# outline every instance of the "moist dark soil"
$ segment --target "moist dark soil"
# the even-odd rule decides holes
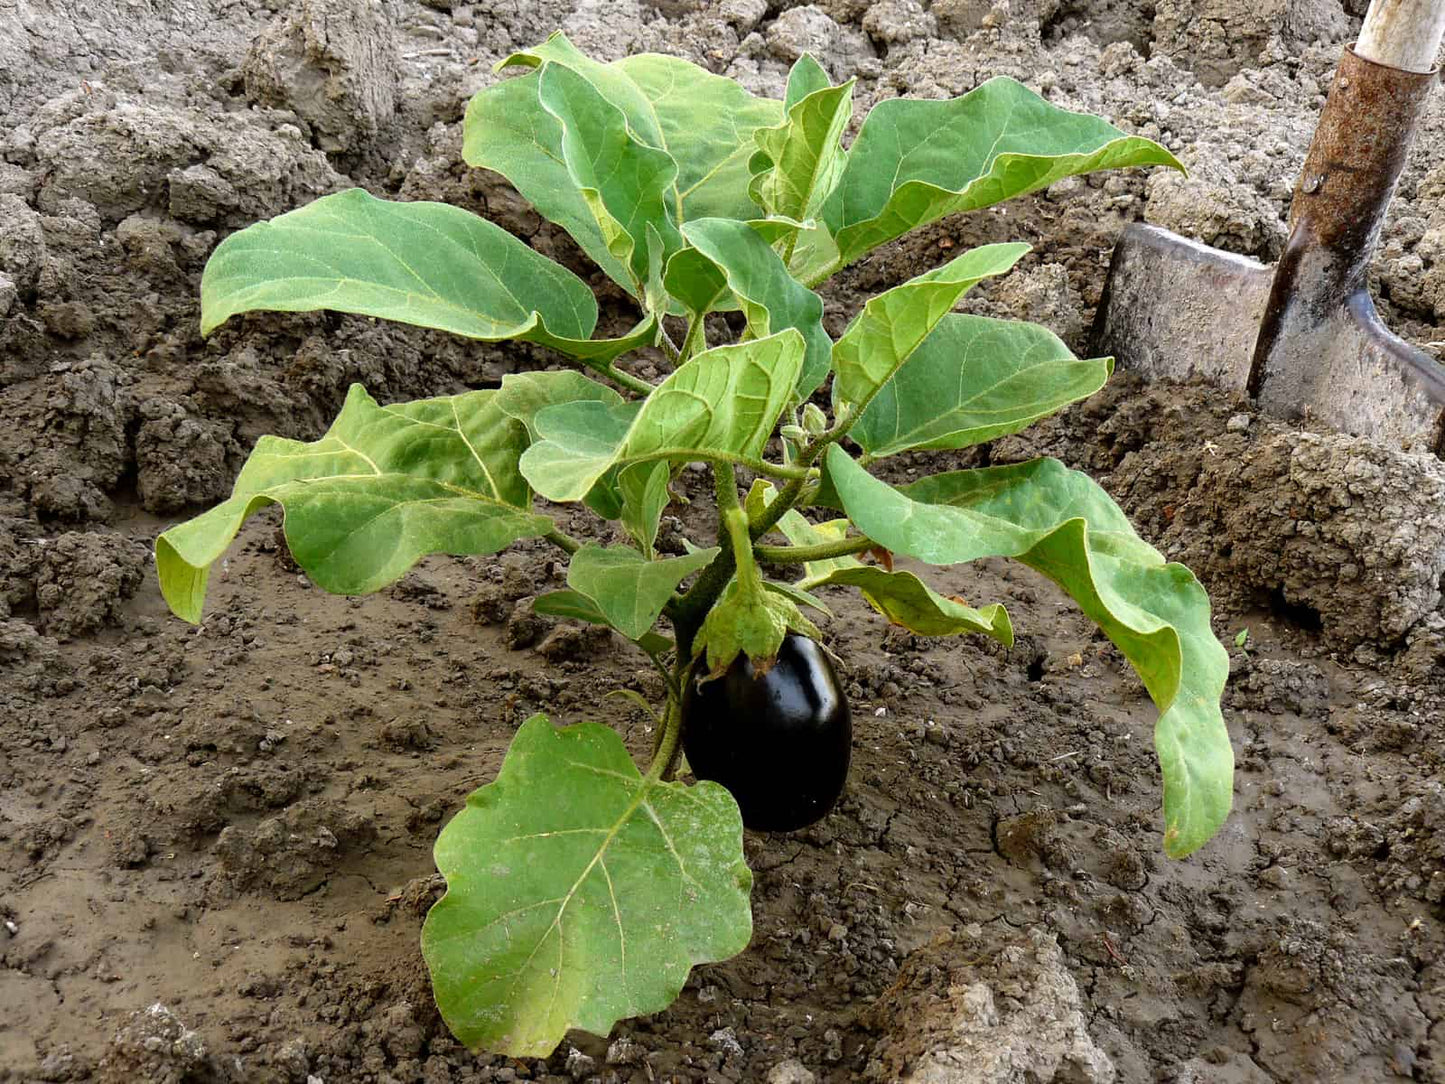
[[[1118,229],[1141,218],[1265,260],[1279,252],[1287,198],[1338,50],[1357,26],[1363,2],[904,0],[465,3],[321,0],[62,5],[0,3],[0,1080],[133,1082],[802,1081],[1445,1081],[1445,466],[1435,459],[1275,422],[1213,387],[1148,385],[1123,371],[1097,397],[1025,433],[958,456],[898,457],[892,476],[1053,454],[1097,477],[1156,546],[1201,575],[1233,661],[1224,712],[1237,755],[1235,811],[1217,839],[1182,863],[1163,858],[1153,705],[1120,655],[1047,580],[1007,561],[918,571],[943,593],[1008,606],[1017,646],[909,635],[836,588],[824,631],[854,708],[853,768],[843,801],[811,829],[744,839],[755,878],[753,944],[730,962],[698,968],[672,1008],[599,1037],[576,1032],[545,1062],[472,1055],[449,1037],[433,1006],[418,943],[422,917],[443,889],[429,852],[440,826],[494,773],[515,730],[529,715],[610,723],[643,758],[652,722],[614,688],[660,698],[661,680],[625,641],[533,615],[529,598],[564,582],[555,553],[536,542],[488,559],[431,558],[380,594],[354,600],[322,594],[290,562],[273,516],[257,516],[217,568],[198,629],[168,615],[149,554],[156,533],[223,497],[260,433],[314,439],[358,379],[382,402],[455,392],[555,358],[337,315],[244,317],[203,342],[197,329],[199,271],[225,233],[354,183],[395,198],[446,199],[488,216],[591,278],[618,328],[630,315],[572,247],[499,180],[460,163],[460,113],[495,61],[560,26],[595,56],[672,51],[778,96],[789,62],[806,48],[870,102],[900,94],[949,96],[999,72],[1170,145],[1193,175],[1126,173],[1066,182],[1004,209],[935,224],[840,276],[826,297],[835,334],[864,298],[981,241],[1028,239],[1036,249],[1017,272],[968,300],[971,311],[1044,321],[1082,353]],[[1384,237],[1374,281],[1386,320],[1421,345],[1436,343],[1445,309],[1445,107],[1434,106]],[[711,514],[705,476],[685,471],[669,534],[705,539]],[[569,531],[605,538],[584,513],[556,510]]]

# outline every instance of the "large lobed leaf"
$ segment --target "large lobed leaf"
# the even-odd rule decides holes
[[[536,66],[551,63],[567,67],[584,78],[625,115],[630,129],[647,145],[667,152],[679,167],[672,197],[678,224],[700,217],[750,218],[757,213],[747,197],[748,161],[755,148],[753,134],[757,128],[777,124],[783,111],[778,101],[755,97],[734,81],[711,73],[681,58],[651,53],[636,54],[611,63],[600,63],[579,52],[560,31],[539,46],[513,54],[500,65]]]
[[[1047,458],[1010,466],[939,474],[899,490],[873,478],[836,445],[828,453],[827,468],[846,511],[862,532],[882,545],[933,564],[954,564],[988,556],[1012,556],[1044,573],[1065,589],[1129,659],[1161,713],[1154,736],[1164,781],[1165,851],[1179,858],[1202,846],[1222,824],[1231,805],[1233,754],[1218,703],[1228,674],[1228,657],[1211,630],[1208,597],[1188,568],[1165,560],[1136,535],[1122,511],[1090,478]]]
[[[1105,384],[1113,368],[1111,357],[1080,361],[1055,334],[1035,324],[956,314],[945,315],[908,360],[879,391],[848,434],[874,459],[912,449],[960,449],[1011,434],[1071,403],[1090,396]]]
[[[716,218],[690,222],[682,230],[695,251],[714,263],[747,318],[748,335],[758,340],[791,327],[804,336],[805,354],[794,391],[794,399],[805,400],[828,376],[832,344],[822,324],[823,306],[821,298],[791,276],[781,258],[767,242],[746,223]]]
[[[996,603],[977,609],[956,598],[940,595],[915,575],[907,571],[888,571],[883,568],[861,565],[853,568],[835,569],[816,582],[815,586],[844,585],[856,588],[876,611],[893,623],[925,636],[939,637],[971,633],[986,635],[1006,646],[1013,646],[1013,634],[1010,620],[1005,609]]]
[[[464,127],[463,157],[470,165],[492,169],[504,175],[541,214],[562,226],[612,279],[642,299],[645,280],[637,254],[647,251],[646,224],[656,229],[665,256],[674,252],[677,226],[699,217],[752,218],[759,213],[748,197],[748,160],[755,149],[753,133],[758,127],[776,125],[781,117],[781,103],[753,97],[737,84],[677,58],[644,53],[604,65],[583,55],[559,32],[541,46],[511,55],[502,65],[540,69],[482,90],[470,101]],[[600,191],[596,169],[589,180],[577,157],[568,155],[562,121],[544,102],[548,67],[566,71],[576,99],[601,97],[621,118],[627,157],[634,164],[650,163],[645,172],[623,171],[610,178],[616,198],[603,201],[608,217],[597,218],[598,203],[586,190]],[[634,179],[639,183],[638,199],[649,205],[634,215],[617,202]],[[665,214],[661,219],[652,203],[660,179]],[[666,180],[657,154],[669,158],[676,168]],[[607,233],[614,223],[622,223],[627,238]],[[619,139],[616,121],[608,120],[614,142]],[[590,93],[574,86],[585,81]]]
[[[1009,647],[1013,642],[1012,626],[1006,610],[996,603],[977,610],[960,599],[940,595],[915,575],[906,571],[891,572],[879,567],[865,565],[852,555],[805,563],[805,576],[796,586],[806,588],[834,585],[855,587],[875,610],[893,623],[925,636],[947,636],[969,633],[985,634]],[[796,547],[843,540],[852,522],[845,518],[813,525],[794,509],[783,514],[777,526]]]
[[[786,115],[782,124],[773,128],[761,128],[754,134],[759,149],[748,165],[753,174],[749,187],[750,198],[769,215],[781,216],[801,222],[821,214],[822,206],[841,177],[847,155],[841,144],[842,134],[852,116],[852,92],[856,79],[835,87],[830,85],[825,72],[811,56],[803,55],[790,72],[785,103]]]
[[[519,1056],[548,1056],[572,1026],[605,1036],[618,1019],[661,1011],[677,997],[693,965],[724,959],[745,949],[751,935],[750,893],[752,878],[743,856],[741,816],[728,792],[712,782],[689,786],[644,779],[614,731],[593,723],[557,729],[539,714],[521,726],[494,782],[471,793],[465,809],[444,828],[435,845],[435,862],[447,881],[447,893],[428,913],[421,940],[439,1009],[453,1033],[467,1046]]]
[[[629,268],[633,294],[644,297],[654,262],[660,263],[682,245],[667,197],[676,189],[677,165],[667,152],[641,142],[630,130],[626,117],[589,82],[570,68],[550,63],[541,69],[538,90],[540,103],[561,125],[560,145],[568,176],[591,212],[610,255]],[[649,238],[655,239],[657,251],[649,252]]]
[[[539,95],[541,73],[533,72],[517,78],[507,79],[476,94],[469,104],[464,121],[463,158],[469,165],[493,170],[503,175],[542,216],[562,227],[613,281],[630,292],[638,288],[629,261],[614,256],[585,197],[572,180],[562,149],[562,124],[542,106]]]
[[[1029,245],[1018,243],[984,245],[964,253],[944,264],[871,298],[832,348],[832,365],[837,375],[833,388],[834,401],[865,405],[905,364],[952,307],[971,287],[986,278],[1007,273],[1029,250]]]
[[[707,566],[721,552],[718,547],[701,549],[680,557],[650,561],[635,549],[625,546],[604,547],[588,543],[570,558],[567,580],[570,587],[594,601],[611,626],[630,639],[637,640],[650,630],[678,585],[687,577]]]
[[[359,188],[317,199],[309,205],[239,231],[220,244],[206,265],[201,282],[202,334],[207,334],[234,315],[254,310],[309,311],[324,309],[390,319],[489,341],[521,337],[577,358],[605,362],[655,339],[655,323],[650,317],[626,336],[611,340],[590,340],[597,318],[596,300],[582,280],[489,221],[449,205],[426,202],[398,203],[377,199]]]
[[[553,501],[579,501],[610,469],[636,461],[655,460],[684,461],[734,456],[757,457],[795,388],[804,353],[804,342],[797,330],[789,329],[764,339],[715,348],[698,355],[675,370],[644,402],[611,406],[598,400],[558,404],[537,412],[534,423],[543,439],[528,449],[520,461],[521,472],[539,493]]]
[[[1182,167],[1165,148],[1145,138],[1131,137],[1097,117],[1059,109],[1011,78],[997,77],[962,96],[946,101],[898,99],[882,101],[869,112],[850,150],[845,172],[824,208],[824,218],[840,249],[839,266],[846,266],[871,249],[947,214],[974,210],[1045,187],[1064,177],[1103,169],[1152,165]]]
[[[352,386],[343,409],[321,440],[307,443],[270,436],[262,437],[237,478],[231,498],[216,507],[159,535],[156,545],[156,563],[162,591],[173,612],[192,623],[200,621],[210,566],[222,555],[247,517],[268,504],[282,505],[286,538],[293,558],[320,587],[337,594],[367,594],[395,580],[423,556],[433,553],[490,554],[521,538],[541,536],[553,528],[552,520],[530,512],[530,492],[516,465],[527,438],[523,427],[499,409],[494,391],[480,391],[381,408],[359,384]]]

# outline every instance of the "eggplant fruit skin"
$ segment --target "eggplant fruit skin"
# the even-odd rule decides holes
[[[791,831],[817,822],[830,810],[844,791],[851,753],[851,715],[847,699],[827,655],[815,641],[797,634],[786,636],[773,667],[759,678],[747,656],[739,656],[723,677],[700,684],[690,679],[684,692],[682,744],[689,764],[698,779],[714,781],[729,789],[739,806],[745,827],[759,831]]]

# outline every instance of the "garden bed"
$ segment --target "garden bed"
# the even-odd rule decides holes
[[[314,439],[358,379],[382,402],[480,387],[548,358],[529,347],[480,344],[347,316],[250,316],[199,339],[197,285],[206,256],[225,232],[357,182],[382,195],[449,200],[484,214],[585,274],[580,255],[499,180],[460,164],[460,112],[496,60],[560,27],[595,55],[673,51],[776,97],[799,49],[814,51],[837,79],[859,74],[860,112],[883,96],[953,96],[998,73],[1170,146],[1192,177],[1134,172],[1071,180],[1003,209],[938,222],[840,275],[825,299],[835,335],[863,298],[983,241],[1029,240],[1036,249],[1014,273],[976,291],[970,311],[1042,321],[1082,353],[1113,241],[1124,222],[1142,218],[1266,260],[1279,252],[1285,204],[1330,72],[1362,4],[1160,0],[1151,19],[1111,0],[773,5],[761,0],[475,4],[309,0],[286,10],[213,0],[139,13],[127,4],[91,4],[83,25],[43,4],[0,15],[0,329],[0,919],[0,1079],[133,1081],[836,1080],[1254,1081],[1445,1079],[1445,464],[1337,435],[1291,430],[1214,388],[1146,386],[1125,372],[1081,407],[955,461],[1005,463],[1046,452],[1094,475],[1160,550],[1196,569],[1215,601],[1215,628],[1234,660],[1224,710],[1237,757],[1235,811],[1220,836],[1184,863],[1162,858],[1153,706],[1122,658],[1048,581],[995,560],[936,573],[940,591],[1007,605],[1021,637],[1010,651],[976,639],[929,640],[887,626],[835,588],[825,629],[854,707],[854,766],[845,800],[813,829],[745,840],[755,878],[753,945],[730,962],[699,968],[673,1007],[598,1038],[576,1033],[546,1063],[473,1056],[449,1038],[433,1006],[417,937],[440,886],[429,847],[469,790],[491,779],[517,726],[532,713],[609,722],[644,754],[651,721],[611,689],[660,692],[648,660],[619,639],[533,616],[525,599],[564,583],[541,542],[493,558],[428,560],[390,589],[359,600],[323,595],[291,566],[273,517],[258,516],[217,571],[199,630],[168,615],[147,553],[156,532],[223,496],[260,433]],[[1375,283],[1388,323],[1422,343],[1438,339],[1445,285],[1445,106],[1434,104],[1383,239]],[[711,512],[707,476],[686,473],[682,532]],[[611,331],[630,322],[614,293]]]

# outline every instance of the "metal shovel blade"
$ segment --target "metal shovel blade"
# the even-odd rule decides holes
[[[1274,267],[1212,248],[1154,226],[1134,224],[1127,227],[1115,248],[1106,291],[1094,324],[1095,350],[1150,379],[1197,380],[1248,392],[1257,339],[1270,298]],[[1393,447],[1445,455],[1445,368],[1434,358],[1400,339],[1383,326],[1367,293],[1361,290],[1351,293],[1344,304],[1274,345],[1279,374],[1261,389],[1260,404],[1267,412],[1294,421],[1310,417],[1341,431],[1370,438]]]
[[[1435,75],[1404,70],[1363,58],[1346,48],[1291,203],[1291,237],[1276,267],[1206,247],[1151,226],[1130,225],[1116,247],[1109,280],[1095,323],[1095,347],[1148,376],[1180,380],[1199,377],[1250,393],[1264,410],[1292,421],[1308,418],[1400,448],[1445,455],[1445,365],[1390,333],[1380,322],[1366,287],[1370,260]]]
[[[1243,391],[1247,388],[1255,342],[1271,289],[1272,268],[1249,258],[1217,250],[1158,227],[1137,223],[1127,226],[1114,250],[1105,292],[1097,312],[1093,331],[1094,352],[1113,355],[1121,367],[1131,369],[1151,380],[1187,381],[1198,378],[1216,385]]]

